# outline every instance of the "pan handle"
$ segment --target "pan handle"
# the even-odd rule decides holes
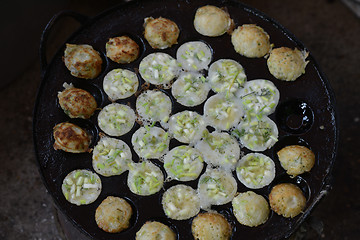
[[[76,20],[83,25],[84,25],[88,22],[90,18],[87,16],[68,10],[65,10],[60,12],[53,16],[46,26],[44,30],[41,35],[39,52],[40,60],[41,72],[41,76],[44,77],[48,64],[46,56],[47,56],[46,51],[46,45],[49,34],[55,24],[61,19],[65,17],[70,17]]]

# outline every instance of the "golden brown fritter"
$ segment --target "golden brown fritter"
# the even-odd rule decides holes
[[[269,200],[271,209],[276,213],[285,217],[289,217],[293,218],[299,214],[303,211],[306,205],[306,199],[303,193],[300,188],[293,184],[289,183],[283,183],[277,185],[273,187],[269,195]]]
[[[95,215],[95,219],[97,224],[100,228],[106,232],[113,233],[117,233],[122,231],[126,229],[130,226],[130,220],[133,213],[132,207],[127,201],[123,199],[118,197],[109,196],[103,200],[96,210]]]
[[[162,223],[155,221],[147,221],[136,234],[136,240],[175,240],[176,236],[174,232],[166,225]]]
[[[293,81],[305,73],[305,69],[308,61],[304,60],[308,57],[308,52],[301,51],[296,48],[293,50],[286,47],[274,48],[270,53],[270,56],[267,61],[268,68],[271,74],[276,78],[280,80],[289,81]]]
[[[58,97],[59,103],[61,107],[68,116],[72,118],[80,118],[87,119],[91,117],[95,111],[97,107],[97,103],[94,97],[88,92],[82,89],[77,88],[73,87],[70,87],[58,93]]]
[[[64,60],[66,66],[72,75],[79,78],[89,79],[93,79],[97,77],[101,72],[102,60],[99,53],[93,49],[93,47],[89,45],[66,44],[66,47],[63,60]]]
[[[244,56],[251,58],[257,58],[262,57],[269,53],[271,48],[269,35],[260,27],[254,24],[245,24],[238,27],[232,34],[231,40],[236,52]]]
[[[177,40],[179,36],[180,31],[176,23],[168,19],[160,17],[155,19],[151,17],[145,19],[144,27],[145,29],[144,35],[145,39],[149,42],[150,46],[155,49],[163,49],[168,48],[177,43]]]
[[[208,212],[206,213],[202,213],[198,214],[198,216],[193,219],[192,224],[192,234],[196,240],[226,240],[231,238],[232,232],[232,228],[230,224],[223,215],[213,212]]]
[[[287,174],[291,175],[294,177],[305,172],[309,172],[311,170],[315,163],[315,155],[311,150],[306,147],[298,145],[291,145],[293,146],[289,146],[285,147],[278,152],[277,153],[280,162],[282,167],[287,171]]]
[[[139,54],[139,45],[133,40],[130,37],[126,36],[119,36],[121,37],[110,38],[108,42],[106,44],[106,54],[111,60],[120,64],[122,64],[129,63],[134,61],[138,58]]]
[[[78,126],[74,124],[66,122],[64,122],[56,125],[53,129],[53,135],[55,140],[54,147],[55,150],[62,150],[67,152],[78,153],[86,152],[89,150],[89,146],[91,141],[91,136],[84,130]]]
[[[197,9],[194,20],[194,26],[197,32],[205,36],[215,37],[222,35],[226,32],[233,30],[233,21],[230,16],[227,12],[217,7],[209,5],[207,5]]]

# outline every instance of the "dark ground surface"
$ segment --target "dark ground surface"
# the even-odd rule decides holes
[[[2,19],[2,33],[9,37],[2,40],[2,68],[5,73],[11,72],[1,79],[0,95],[3,99],[0,103],[0,124],[1,128],[0,149],[0,157],[2,164],[0,171],[0,191],[2,195],[0,199],[0,239],[8,240],[39,239],[65,239],[51,197],[46,191],[37,168],[32,144],[32,112],[37,88],[41,82],[39,61],[37,50],[41,31],[51,16],[63,9],[70,9],[89,16],[93,16],[115,4],[118,1],[77,1],[38,2],[31,4],[17,5],[17,1],[13,1],[5,15],[11,15],[15,8],[21,15],[12,21]],[[295,239],[360,239],[360,173],[360,147],[358,139],[360,132],[360,85],[360,20],[341,1],[309,0],[300,1],[278,0],[270,1],[258,0],[244,2],[274,18],[300,39],[311,52],[332,85],[337,99],[338,123],[340,130],[340,139],[336,164],[333,171],[334,179],[333,188],[314,210],[310,216],[293,237]],[[48,46],[50,56],[64,41],[68,35],[79,26],[67,20],[58,25],[55,35],[51,37]],[[65,222],[67,234],[73,234],[72,226]],[[75,231],[70,239],[78,239]],[[17,48],[25,43],[28,48]],[[61,223],[64,218],[60,215]]]

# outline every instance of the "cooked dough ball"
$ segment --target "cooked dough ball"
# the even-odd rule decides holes
[[[192,188],[183,184],[179,184],[172,187],[167,190],[163,195],[162,199],[162,203],[163,209],[167,217],[177,220],[183,220],[188,219],[194,216],[199,213],[200,209],[200,200],[198,196],[196,191]]]
[[[106,44],[106,54],[111,60],[120,64],[122,64],[129,63],[134,61],[138,58],[139,54],[139,47],[137,43],[129,37],[127,36],[119,36],[121,37],[110,38],[108,42]]]
[[[73,85],[71,84],[64,83],[65,89],[61,92],[58,93],[58,97],[59,103],[61,107],[67,115],[71,118],[80,118],[87,119],[91,117],[95,111],[97,107],[97,103],[94,97],[88,92],[82,89],[73,87]]]
[[[268,218],[270,213],[269,205],[264,197],[255,193],[251,191],[244,192],[246,193],[241,193],[233,199],[232,203],[234,215],[241,224],[251,227],[255,227],[262,224],[266,222]]]
[[[215,37],[222,35],[229,30],[233,26],[233,22],[228,13],[221,9],[215,6],[207,5],[197,9],[194,20],[194,26],[197,32],[205,36]]]
[[[97,77],[101,71],[102,60],[99,53],[93,49],[93,47],[89,45],[84,45],[66,44],[66,47],[64,55],[64,61],[66,66],[70,72],[73,76],[86,79],[93,79]]]
[[[99,196],[102,189],[102,185],[101,180],[97,174],[85,169],[79,169],[71,172],[64,178],[61,188],[64,196],[65,196],[66,200],[73,204],[80,205],[86,205],[91,203],[95,201]]]
[[[168,19],[160,17],[155,19],[151,17],[145,18],[144,29],[145,27],[144,37],[149,43],[152,48],[157,49],[164,49],[168,48],[177,43],[177,41],[180,31],[176,23]]]
[[[238,27],[232,34],[231,40],[236,52],[246,57],[253,58],[258,58],[263,56],[269,53],[271,47],[269,39],[269,35],[260,27],[254,24],[245,24]]]
[[[282,167],[286,170],[288,175],[296,176],[305,172],[309,172],[311,170],[315,163],[315,155],[311,150],[304,146],[297,145],[293,145],[291,146],[287,146],[280,150],[277,154]]]
[[[66,152],[77,153],[87,152],[91,141],[91,137],[85,130],[78,126],[72,123],[64,122],[65,123],[60,123],[56,125],[53,129],[53,136],[55,141],[53,146],[55,150],[62,150]]]
[[[289,217],[293,218],[302,212],[306,205],[306,199],[303,193],[300,188],[293,184],[289,183],[284,183],[274,186],[272,189],[269,196],[269,200],[271,208],[274,212],[285,217]]]
[[[231,238],[232,232],[232,228],[230,224],[223,215],[213,212],[208,212],[204,213],[197,214],[199,215],[193,219],[192,224],[192,233],[195,239],[196,240],[227,240]]]
[[[282,80],[289,81],[293,81],[297,79],[301,75],[305,73],[305,69],[308,62],[306,59],[309,53],[305,51],[301,51],[296,48],[293,50],[289,48],[285,47],[281,47],[272,50],[269,57],[267,61],[268,68],[271,74],[276,78]]]
[[[123,199],[118,197],[109,196],[103,200],[96,210],[95,215],[95,219],[97,224],[100,228],[106,232],[113,233],[117,233],[122,231],[128,228],[130,224],[130,220],[133,213],[132,207],[127,201]]]
[[[136,240],[176,240],[176,236],[174,232],[166,225],[162,223],[155,221],[147,221],[136,234]]]

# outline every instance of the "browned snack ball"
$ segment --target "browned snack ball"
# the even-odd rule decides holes
[[[155,221],[147,221],[136,234],[136,240],[175,240],[176,236],[174,232],[166,225],[162,223]]]
[[[53,129],[53,135],[55,140],[54,147],[55,150],[62,150],[66,152],[77,153],[87,152],[89,150],[89,146],[91,141],[91,136],[84,130],[78,126],[72,123],[64,122],[65,123],[60,123],[56,125]]]
[[[93,79],[97,77],[101,72],[102,60],[99,53],[93,49],[93,47],[89,45],[66,44],[66,47],[63,60],[64,60],[66,66],[72,75],[79,78],[89,79]]]
[[[293,184],[289,183],[283,183],[277,185],[273,187],[269,195],[269,200],[271,209],[276,213],[285,217],[289,218],[289,217],[293,218],[299,214],[303,211],[306,205],[306,199],[303,193],[300,188]]]
[[[77,88],[73,87],[69,87],[58,93],[58,97],[59,103],[61,107],[67,115],[71,118],[80,118],[87,119],[91,117],[97,108],[97,103],[94,97],[88,92],[82,89]]]
[[[282,167],[286,170],[288,174],[294,177],[305,172],[309,172],[311,170],[315,163],[315,155],[311,150],[304,146],[296,145],[293,145],[285,147],[278,152],[277,153],[280,162]]]
[[[119,36],[121,37],[110,38],[108,42],[106,44],[106,54],[111,60],[120,64],[122,64],[129,63],[134,61],[138,58],[139,54],[139,45],[133,40],[130,37],[126,36]]]
[[[95,215],[95,219],[98,226],[103,230],[110,233],[117,233],[122,231],[126,229],[130,226],[130,220],[133,213],[132,207],[127,201],[123,199],[118,197],[109,196],[103,200],[96,210]]]
[[[224,216],[220,214],[213,212],[209,212],[203,213],[198,214],[198,216],[193,219],[192,224],[192,234],[196,240],[225,240],[230,239],[232,234],[232,230],[231,226]]]
[[[160,17],[155,19],[151,17],[145,19],[144,27],[145,27],[144,37],[149,43],[152,48],[157,49],[163,49],[168,48],[177,43],[177,41],[180,31],[176,23],[168,19]]]

